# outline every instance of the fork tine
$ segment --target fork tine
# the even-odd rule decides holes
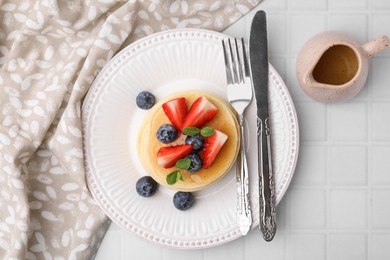
[[[248,60],[245,45],[244,38],[239,39],[235,38],[229,38],[222,41],[223,50],[224,54],[225,66],[227,82],[229,84],[237,84],[244,83],[249,75],[250,74]]]
[[[230,55],[232,59],[232,69],[233,67],[232,73],[233,83],[238,83],[239,81],[238,71],[237,67],[238,63],[237,58],[237,52],[235,51],[233,51],[232,44],[232,40],[230,39],[228,39],[230,54]],[[236,49],[235,47],[234,49]],[[234,42],[233,43],[234,45]]]
[[[238,38],[235,38],[236,52],[237,56],[238,68],[237,72],[239,76],[238,75],[238,79],[240,83],[244,82],[244,77],[243,70],[244,66],[243,61],[243,45],[239,46],[237,39]]]
[[[232,72],[232,63],[231,54],[227,45],[226,40],[223,40],[222,43],[224,55],[225,66],[227,82],[228,84],[232,84],[233,83]]]
[[[248,58],[247,57],[246,46],[244,40],[244,38],[241,38],[242,45],[243,51],[243,55],[244,71],[245,77],[250,77],[249,66]]]

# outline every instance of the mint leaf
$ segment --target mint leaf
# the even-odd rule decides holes
[[[188,170],[191,164],[191,160],[188,158],[185,158],[178,160],[176,163],[175,167],[181,169]]]
[[[200,134],[205,137],[208,137],[213,135],[215,131],[214,130],[213,128],[209,127],[205,127],[200,130]]]
[[[177,171],[177,176],[176,181],[180,181],[178,180],[183,181],[184,181],[183,177],[180,171]]]
[[[167,184],[172,185],[176,183],[176,182],[180,180],[182,181],[184,180],[182,174],[181,175],[180,171],[176,170],[167,175],[166,180]]]
[[[190,136],[194,136],[200,133],[200,130],[198,128],[194,127],[187,127],[183,128],[183,133],[186,135]]]

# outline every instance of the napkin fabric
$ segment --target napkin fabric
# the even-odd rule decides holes
[[[162,30],[189,27],[221,31],[245,14],[262,0],[215,1],[211,0],[132,0],[124,1],[102,0],[42,0],[4,1],[0,2],[0,226],[0,259],[93,259],[110,222],[95,202],[86,185],[82,141],[81,105],[84,97],[95,77],[106,63],[122,48],[137,39]]]

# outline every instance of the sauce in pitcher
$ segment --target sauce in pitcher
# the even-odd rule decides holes
[[[313,72],[313,76],[316,81],[320,83],[335,85],[341,85],[346,83],[353,79],[357,72],[359,67],[357,55],[355,53],[350,47],[343,45],[334,45],[325,51],[314,68]]]

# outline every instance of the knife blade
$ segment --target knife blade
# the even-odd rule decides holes
[[[271,130],[269,114],[268,91],[268,49],[267,34],[266,13],[261,10],[256,13],[252,21],[250,35],[249,43],[250,65],[252,73],[252,81],[255,93],[257,108],[257,132],[259,179],[259,218],[260,222],[259,226],[265,241],[271,241],[274,237],[276,230],[276,209],[275,188],[274,177],[272,169],[271,146]]]

